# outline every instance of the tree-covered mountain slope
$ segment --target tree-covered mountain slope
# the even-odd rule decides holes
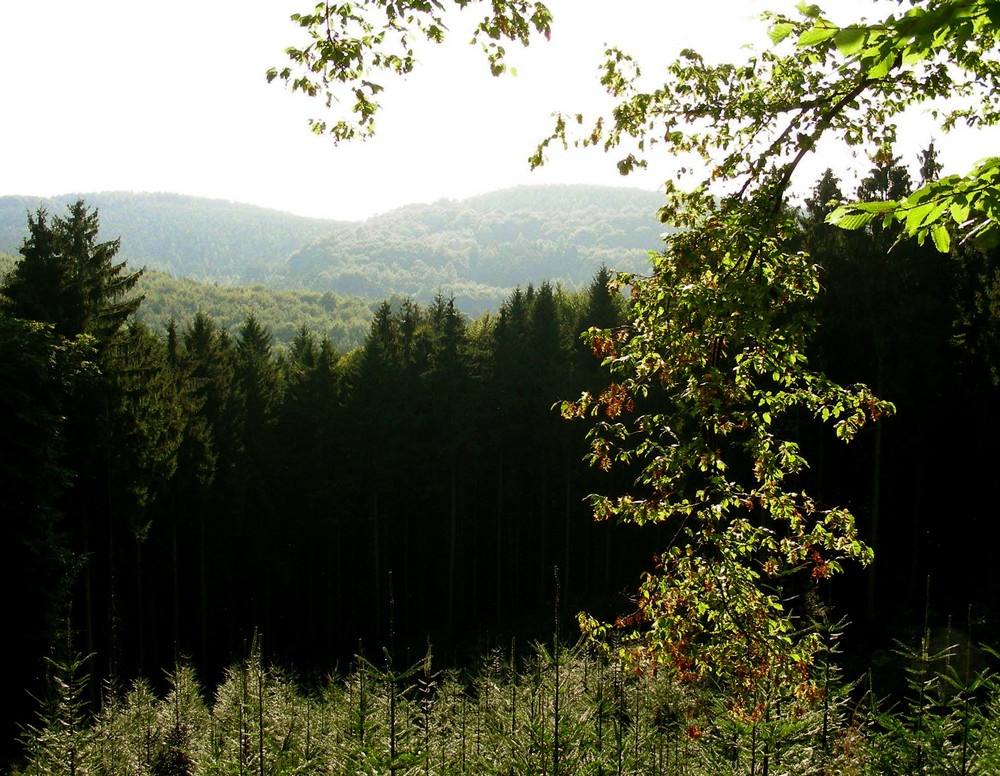
[[[344,353],[363,344],[378,303],[346,295],[297,289],[275,289],[260,284],[228,286],[196,281],[188,278],[175,278],[168,274],[147,268],[142,274],[134,291],[145,298],[136,316],[160,335],[165,334],[172,319],[181,330],[200,313],[207,315],[222,330],[234,335],[251,314],[272,333],[275,343],[280,347],[289,345],[303,326],[319,337],[329,339],[335,350]],[[0,252],[0,283],[18,260],[17,256]]]
[[[133,266],[162,270],[173,275],[229,285],[267,282],[274,266],[279,265],[293,252],[340,225],[338,221],[306,218],[250,205],[174,194],[112,192],[102,193],[68,194],[50,198],[23,196],[0,197],[0,252],[16,254],[27,233],[27,212],[44,206],[54,217],[64,215],[66,206],[80,199],[99,210],[103,239],[122,238],[121,256]]]
[[[289,257],[283,273],[285,284],[376,298],[397,294],[427,301],[437,292],[455,296],[458,307],[472,314],[495,308],[516,285],[549,280],[575,289],[590,281],[602,264],[617,270],[643,270],[650,251],[658,249],[663,228],[655,214],[663,199],[660,194],[633,189],[589,186],[542,186],[514,188],[459,201],[443,200],[430,205],[413,205],[377,216],[359,224],[343,225]]]
[[[277,345],[288,346],[303,326],[321,338],[329,339],[336,351],[344,353],[363,344],[377,303],[355,297],[326,292],[297,289],[276,289],[259,284],[234,286],[224,286],[181,278],[175,278],[165,273],[147,270],[140,279],[137,289],[145,298],[137,316],[158,332],[165,332],[171,318],[180,326],[191,321],[198,312],[208,315],[222,329],[234,335],[250,314],[271,332]]]
[[[81,198],[100,211],[103,239],[122,238],[121,255],[132,266],[164,271],[174,276],[227,285],[263,284],[275,288],[302,289],[381,300],[394,295],[429,303],[437,293],[455,297],[458,308],[473,316],[498,307],[515,286],[548,281],[575,289],[587,284],[602,265],[618,270],[644,270],[649,251],[658,249],[663,228],[655,216],[663,196],[637,189],[589,186],[522,186],[462,200],[407,206],[358,222],[310,219],[248,205],[169,194],[106,193],[64,195],[56,198],[0,197],[0,252],[16,254],[26,234],[27,213],[43,205],[54,216],[64,214],[67,205]]]

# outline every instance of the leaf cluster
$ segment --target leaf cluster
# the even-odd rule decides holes
[[[364,1],[349,3],[318,3],[310,13],[293,14],[291,18],[308,35],[308,43],[285,49],[290,65],[270,68],[265,75],[269,82],[279,79],[289,85],[292,91],[323,99],[327,108],[342,100],[350,106],[346,116],[329,125],[325,119],[314,119],[309,122],[315,134],[328,134],[337,142],[371,137],[375,128],[375,117],[381,106],[376,99],[384,89],[383,76],[404,76],[412,71],[417,63],[416,42],[441,43],[447,33],[446,12],[449,7],[460,11],[478,5],[481,0],[454,0],[450,6],[440,0],[390,0],[383,2]],[[526,45],[534,34],[549,36],[551,14],[543,3],[530,0],[494,0],[476,27],[472,42],[481,44],[492,74],[496,76],[506,71],[504,41]]]
[[[1000,120],[1000,66],[994,54],[1000,37],[1000,8],[984,0],[911,0],[909,9],[876,23],[859,23],[841,27],[824,18],[817,6],[799,6],[805,23],[776,17],[771,38],[777,42],[797,34],[796,48],[806,55],[835,60],[839,71],[852,71],[873,84],[894,81],[911,85],[910,96],[889,93],[880,88],[866,87],[889,121],[915,103],[931,103],[931,112],[946,132],[961,123],[971,128],[993,126]],[[982,159],[966,175],[952,175],[930,182],[904,200],[845,204],[830,214],[831,222],[853,230],[879,217],[886,224],[893,220],[903,226],[902,234],[917,237],[921,243],[929,236],[938,250],[947,254],[953,231],[985,250],[1000,244],[1000,233],[996,225],[999,158]]]

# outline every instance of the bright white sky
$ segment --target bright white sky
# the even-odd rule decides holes
[[[135,0],[0,0],[0,194],[42,195],[122,190],[172,192],[246,202],[310,216],[356,220],[409,203],[460,198],[523,183],[601,183],[654,189],[671,174],[667,166],[624,179],[614,170],[614,159],[598,151],[552,152],[547,168],[530,173],[525,160],[550,127],[552,110],[585,111],[603,98],[595,73],[606,41],[634,53],[650,74],[685,47],[735,60],[743,43],[766,46],[766,34],[753,18],[766,8],[792,10],[792,0],[549,0],[555,18],[551,43],[511,52],[518,77],[490,78],[484,59],[460,31],[444,46],[425,49],[423,68],[387,92],[377,138],[364,144],[337,147],[327,138],[310,134],[305,119],[322,114],[322,104],[265,83],[264,71],[284,63],[284,47],[302,40],[288,15],[311,8],[313,0],[173,0],[164,4]],[[946,171],[960,171],[988,152],[966,138],[944,144]],[[871,10],[872,0],[827,0],[840,14]],[[927,130],[914,132],[913,148],[926,146]],[[461,15],[472,23],[474,9]],[[831,160],[817,160],[818,170]]]

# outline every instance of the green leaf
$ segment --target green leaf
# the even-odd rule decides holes
[[[952,201],[950,208],[950,212],[953,220],[958,224],[963,224],[969,219],[970,208],[967,202],[963,201]]]
[[[772,26],[769,31],[769,36],[773,44],[776,45],[789,36],[794,30],[794,25],[790,23],[783,23]]]
[[[845,216],[850,214],[855,209],[853,205],[844,204],[837,207],[830,213],[825,218],[826,223],[834,224],[836,223]]]
[[[899,207],[899,203],[894,200],[884,201],[856,203],[850,207],[852,207],[859,211],[878,214],[895,210]]]
[[[1000,165],[1000,157],[987,157],[976,162],[973,170],[972,175],[979,178],[986,177],[988,173],[994,173],[989,179],[995,180],[996,173]]]
[[[886,77],[889,73],[895,57],[886,57],[870,68],[867,73],[867,77],[871,79],[880,79]]]
[[[918,229],[928,218],[935,209],[933,203],[927,203],[910,209],[906,216],[905,227],[906,232],[911,235],[915,235]]]
[[[932,228],[931,233],[932,239],[937,250],[942,253],[948,253],[950,249],[950,234],[945,226],[940,224]]]
[[[860,27],[847,27],[836,33],[834,40],[836,46],[839,52],[845,56],[851,56],[859,52],[862,48],[867,38],[867,30]]]
[[[921,61],[927,57],[928,51],[925,46],[909,45],[904,51],[901,63],[904,67],[913,65]]]
[[[800,48],[812,47],[833,37],[838,34],[838,28],[823,20],[821,20],[817,25],[801,34],[796,45]]]
[[[845,230],[856,230],[867,224],[874,219],[875,213],[862,213],[838,214],[840,207],[827,217],[828,222],[836,225]]]
[[[934,198],[935,196],[935,192],[931,186],[927,186],[913,192],[904,200],[904,204],[908,206],[918,205]]]

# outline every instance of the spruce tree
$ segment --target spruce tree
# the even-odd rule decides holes
[[[114,432],[124,418],[117,386],[126,364],[124,341],[119,332],[140,305],[143,298],[130,296],[141,273],[126,271],[125,263],[114,263],[121,241],[99,242],[99,215],[81,200],[70,206],[65,217],[50,218],[44,208],[27,217],[29,233],[20,249],[22,259],[0,284],[0,315],[49,324],[59,348],[72,343],[85,343],[96,350],[94,362],[100,368],[73,382],[71,395],[67,397],[61,431],[65,442],[63,465],[69,473],[70,486],[56,504],[74,563],[81,571],[72,594],[74,626],[83,632],[86,652],[100,653],[92,677],[90,699],[95,702],[101,678],[114,675],[118,658],[116,638],[119,593],[116,540],[124,520],[115,515],[116,486],[131,487],[113,474]]]
[[[111,341],[128,318],[138,310],[143,297],[129,297],[142,272],[127,272],[125,263],[115,263],[121,240],[98,242],[99,222],[97,209],[89,210],[82,199],[69,207],[67,217],[55,217],[50,221],[44,207],[28,217],[29,235],[20,249],[22,259],[0,287],[0,309],[11,317],[53,323],[57,334],[68,337],[83,334],[94,336],[101,351]]]

